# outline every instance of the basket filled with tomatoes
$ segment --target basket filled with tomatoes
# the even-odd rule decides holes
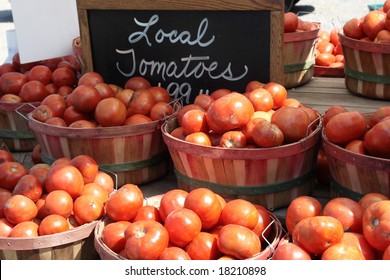
[[[304,84],[310,81],[314,74],[315,54],[315,48],[320,28],[320,23],[309,22],[301,20],[294,12],[288,12],[284,14],[284,33],[283,52],[284,74],[284,80],[283,84],[286,88],[290,88]]]
[[[357,200],[367,193],[374,192],[390,196],[390,184],[389,180],[390,176],[390,106],[382,106],[372,113],[363,114],[356,111],[348,111],[344,107],[336,106],[332,106],[324,113],[324,128],[322,132],[322,146],[325,152],[330,170],[332,196],[346,196]]]
[[[270,258],[285,234],[279,219],[261,205],[257,205],[242,199],[226,200],[209,189],[201,188],[188,192],[181,189],[172,189],[163,194],[145,198],[136,185],[127,184],[127,191],[119,190],[108,199],[106,210],[106,217],[99,222],[95,229],[95,247],[102,260],[189,260],[250,259],[265,260]],[[127,204],[124,206],[119,202],[127,200]],[[132,199],[122,199],[127,196]]]
[[[361,18],[352,18],[345,23],[339,35],[339,39],[342,46],[345,60],[345,82],[347,89],[356,95],[375,99],[390,100],[390,71],[388,66],[390,62],[390,1],[387,0],[381,9],[371,11]]]
[[[126,182],[132,182],[137,184],[146,183],[164,176],[169,170],[170,160],[167,148],[162,138],[160,127],[162,121],[169,116],[175,114],[180,104],[171,100],[169,93],[163,88],[158,86],[152,87],[148,81],[141,77],[133,77],[128,80],[123,88],[117,85],[105,83],[102,76],[96,72],[86,72],[80,77],[77,85],[68,96],[54,100],[45,106],[37,106],[28,116],[29,125],[41,147],[44,162],[49,163],[61,157],[72,157],[82,154],[86,154],[94,158],[102,169],[116,174],[118,185],[122,185]]]
[[[227,198],[242,198],[266,206],[269,210],[286,206],[295,196],[310,192],[314,184],[314,176],[320,137],[321,120],[317,111],[301,104],[295,99],[287,98],[287,91],[282,85],[274,82],[264,84],[254,81],[247,84],[246,93],[228,92],[224,89],[217,90],[209,95],[203,94],[197,96],[193,104],[184,105],[175,117],[164,123],[162,127],[163,138],[168,147],[174,165],[174,169],[179,186],[187,191],[201,187],[207,187]],[[212,101],[206,104],[205,99]]]
[[[44,163],[36,164],[29,169],[12,158],[0,164],[0,183],[1,187],[0,198],[1,207],[0,230],[0,259],[5,260],[64,260],[97,259],[98,255],[93,244],[93,231],[97,223],[103,216],[105,212],[104,206],[109,196],[115,189],[113,178],[107,173],[100,171],[96,162],[90,157],[86,155],[80,155],[73,158],[61,158],[49,165]]]
[[[18,152],[28,152],[32,151],[37,142],[33,133],[29,127],[25,115],[32,111],[34,107],[38,105],[48,96],[52,94],[59,94],[70,87],[77,83],[77,74],[80,68],[74,55],[21,64],[19,58],[19,52],[13,56],[12,62],[0,64],[0,141],[4,143],[11,151]]]

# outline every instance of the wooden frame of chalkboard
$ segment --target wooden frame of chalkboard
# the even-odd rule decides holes
[[[264,82],[272,81],[282,83],[284,75],[282,50],[284,30],[283,26],[284,0],[137,0],[76,0],[79,20],[84,72],[95,71],[101,74],[107,83],[114,83],[122,87],[131,76],[143,76],[150,81],[152,85],[159,85],[167,89],[173,98],[182,98],[185,103],[191,103],[197,94],[208,93],[220,88],[226,88],[234,91],[243,92],[247,83],[252,80]]]

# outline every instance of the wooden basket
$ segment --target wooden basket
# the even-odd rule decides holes
[[[34,133],[38,142],[41,147],[43,161],[50,164],[56,159],[63,157],[73,158],[78,155],[85,154],[94,158],[102,170],[114,173],[116,174],[118,188],[126,183],[141,184],[155,180],[167,174],[171,163],[167,148],[162,138],[160,121],[155,121],[144,124],[127,126],[107,127],[102,127],[82,129],[49,125],[35,120],[29,113],[28,117],[30,127]]]
[[[262,205],[270,210],[286,206],[297,196],[309,194],[315,183],[315,170],[320,142],[320,136],[321,124],[316,128],[314,132],[298,142],[273,148],[230,149],[215,147],[202,146],[183,141],[170,135],[171,131],[177,127],[177,119],[173,118],[162,125],[163,138],[167,145],[172,158],[179,187],[188,191],[201,187],[207,187],[227,199],[240,198]]]
[[[0,102],[0,144],[4,143],[11,152],[31,152],[36,144],[37,143],[34,134],[29,127],[26,118],[22,114],[27,114],[31,112],[37,104],[35,103],[10,103]]]
[[[343,196],[358,200],[365,194],[372,192],[377,192],[385,195],[390,196],[390,160],[364,155],[356,154],[330,142],[323,131],[322,134],[322,146],[326,154],[330,170],[331,180],[331,197]]]
[[[320,23],[315,23],[317,28],[309,31],[299,32],[284,33],[283,53],[284,73],[284,81],[283,85],[287,88],[295,87],[307,83],[314,76],[315,54],[315,48],[318,38],[320,27]]]
[[[269,236],[263,242],[262,247],[262,251],[249,259],[253,260],[265,260],[270,258],[278,245],[285,235],[285,232],[281,223],[277,217],[274,214],[270,213],[272,221],[270,225],[271,229]],[[113,222],[110,218],[106,217],[97,223],[94,232],[94,244],[95,248],[99,255],[101,260],[125,260],[125,258],[116,253],[107,247],[103,242],[101,238],[102,232],[106,225]],[[156,195],[146,199],[144,204],[152,205],[158,208],[161,199],[163,195]],[[265,231],[269,229],[266,227]]]
[[[3,260],[86,260],[97,259],[98,256],[93,244],[94,229],[98,221],[95,221],[64,232],[55,234],[29,238],[0,238],[0,259]]]
[[[348,90],[357,95],[370,98],[386,100],[390,100],[390,45],[370,42],[365,42],[349,38],[341,33],[339,33],[339,40],[343,49],[345,64],[344,70],[345,74],[345,84]]]

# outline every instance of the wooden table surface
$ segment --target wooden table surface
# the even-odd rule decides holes
[[[332,78],[314,77],[307,84],[288,90],[288,97],[295,98],[305,105],[313,108],[317,110],[322,114],[332,105],[340,105],[345,107],[349,110],[356,110],[363,113],[372,112],[376,109],[382,106],[390,105],[389,101],[378,100],[370,99],[353,94],[346,89],[343,78]],[[140,185],[139,185],[146,197],[164,193],[167,191],[178,187],[175,175],[172,169],[166,176],[149,183]],[[329,198],[329,189],[322,186],[317,186],[312,195],[325,201]],[[31,157],[31,153],[15,153],[14,155],[17,161],[25,163],[27,167],[32,167]],[[282,219],[286,210],[283,208],[274,210],[275,215]]]

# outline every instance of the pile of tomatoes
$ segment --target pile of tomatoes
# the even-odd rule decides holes
[[[324,131],[325,135],[330,142],[340,146],[348,150],[359,154],[372,156],[386,159],[390,159],[390,106],[383,106],[379,108],[371,114],[364,115],[357,111],[349,111],[345,108],[341,106],[331,106],[325,113],[323,119]]]
[[[94,159],[86,155],[80,155],[73,158],[59,158],[52,165],[42,164],[37,164],[28,170],[21,164],[15,161],[11,153],[6,150],[0,150],[0,236],[9,238],[20,237],[34,237],[64,232],[99,219],[105,214],[104,206],[110,194],[114,189],[114,181],[107,173],[100,171]]]
[[[344,35],[350,38],[367,42],[371,42],[389,44],[390,42],[390,0],[385,0],[382,8],[380,9],[371,11],[364,16],[360,18],[353,18],[347,21],[343,26],[343,31]]]
[[[390,238],[388,234],[390,227],[390,200],[387,196],[377,193],[368,193],[358,201],[343,197],[332,198],[322,206],[318,199],[308,196],[301,196],[294,199],[286,210],[286,227],[290,235],[290,241],[279,244],[272,257],[273,260],[285,260],[292,259],[309,260],[313,259],[332,260],[361,260],[390,259]]]
[[[226,201],[219,195],[209,189],[203,188],[195,189],[189,192],[179,189],[173,189],[162,195],[158,196],[158,205],[151,203],[143,204],[144,197],[137,185],[127,184],[111,195],[106,204],[106,214],[112,221],[106,224],[99,237],[108,249],[125,259],[162,260],[188,260],[245,259],[253,257],[260,253],[264,250],[263,239],[269,237],[272,229],[272,218],[269,212],[263,207],[241,199]]]
[[[258,81],[251,81],[247,85],[244,93],[233,92],[228,89],[218,89],[209,95],[203,94],[197,96],[192,104],[188,104],[179,109],[177,115],[178,126],[170,134],[179,139],[200,145],[230,148],[268,148],[296,142],[308,136],[317,127],[319,118],[318,112],[311,108],[303,105],[296,99],[288,98],[285,87],[275,82],[262,83]]]
[[[335,28],[330,31],[331,32],[324,30],[320,30],[319,33],[318,40],[316,44],[315,51],[315,65],[328,67],[335,68],[344,68],[344,56],[341,44],[339,41],[339,37],[338,35],[339,29]]]

